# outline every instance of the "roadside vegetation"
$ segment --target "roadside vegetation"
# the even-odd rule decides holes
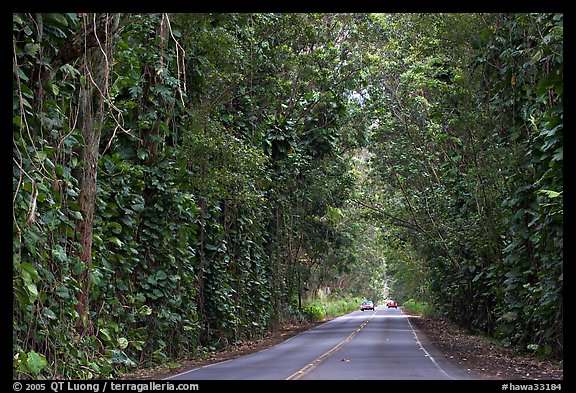
[[[425,317],[433,317],[438,315],[433,305],[428,302],[421,301],[417,301],[413,299],[409,299],[401,305],[403,309],[405,309],[414,314],[421,315]]]
[[[14,379],[98,379],[119,377],[132,370],[194,357],[256,339],[294,319],[316,320],[358,308],[362,299],[380,303],[391,297],[402,305],[437,313],[467,329],[491,337],[506,348],[556,359],[563,357],[563,21],[562,13],[481,14],[259,13],[13,13],[13,243],[12,357]]]
[[[303,310],[307,320],[312,322],[324,320],[326,318],[334,318],[351,312],[359,309],[359,305],[363,300],[360,298],[342,298],[338,299],[329,299],[323,300],[319,299],[306,301]]]

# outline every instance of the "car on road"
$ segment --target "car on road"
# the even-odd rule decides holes
[[[394,307],[392,308],[397,308],[398,306],[397,302],[395,300],[389,299],[386,305],[389,308]]]
[[[370,310],[374,310],[374,303],[371,301],[366,301],[362,302],[360,307],[361,311]]]

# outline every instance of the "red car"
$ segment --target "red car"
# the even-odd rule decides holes
[[[397,308],[398,306],[397,302],[393,300],[388,300],[387,304],[386,304],[388,308],[394,307],[392,308]]]

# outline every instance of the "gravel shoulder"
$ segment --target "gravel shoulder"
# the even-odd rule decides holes
[[[466,368],[485,379],[506,380],[563,380],[563,361],[544,360],[520,355],[511,349],[502,347],[488,338],[470,334],[444,318],[430,318],[414,315],[410,322],[418,328],[444,357],[450,361]]]

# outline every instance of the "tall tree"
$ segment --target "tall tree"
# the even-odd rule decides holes
[[[80,247],[77,251],[79,257],[85,266],[82,274],[77,277],[82,284],[76,308],[79,315],[78,327],[82,332],[93,330],[89,315],[89,297],[91,286],[92,247],[95,204],[96,200],[98,164],[100,156],[100,141],[102,134],[102,129],[107,119],[110,108],[108,103],[109,97],[110,75],[114,58],[114,50],[117,39],[117,31],[120,19],[120,14],[104,14],[100,15],[92,14],[84,14],[79,32],[68,41],[65,45],[82,59],[80,69],[85,78],[78,91],[78,124],[84,143],[80,157],[81,161],[79,184],[80,190],[79,202],[82,219],[78,221],[77,229],[79,236]]]

